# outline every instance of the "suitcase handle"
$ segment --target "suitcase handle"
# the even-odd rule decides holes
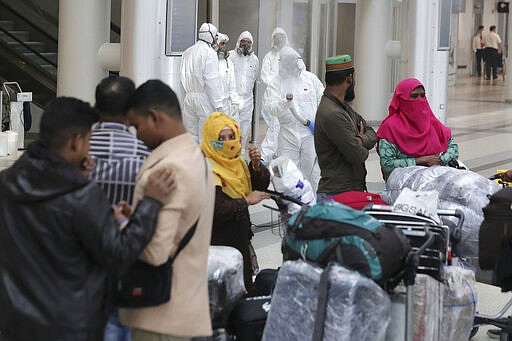
[[[295,198],[288,196],[276,191],[270,190],[265,190],[266,193],[270,194],[271,198],[277,201],[278,200],[284,200],[289,201],[296,204],[300,206],[305,206],[306,204]]]

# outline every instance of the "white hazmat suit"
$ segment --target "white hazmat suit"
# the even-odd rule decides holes
[[[265,85],[264,92],[266,87],[274,77],[278,75],[279,69],[279,53],[282,48],[289,45],[289,44],[286,32],[282,28],[278,27],[272,32],[272,48],[265,56],[262,63],[261,72],[261,80]],[[261,150],[263,159],[269,162],[273,159],[277,151],[279,128],[279,121],[276,116],[272,115],[262,108],[261,114],[267,126],[267,129],[265,137],[261,145]]]
[[[227,44],[229,38],[226,34],[218,33],[218,38],[219,50],[217,51],[218,55],[219,69],[219,74],[221,86],[222,103],[225,113],[234,118],[238,123],[239,119],[238,115],[239,109],[239,105],[238,96],[236,90],[236,83],[233,63],[229,57],[229,53],[226,48],[221,48],[220,46],[223,42]]]
[[[249,135],[254,107],[254,97],[253,92],[259,73],[259,61],[257,57],[253,52],[252,48],[253,38],[250,32],[245,31],[240,34],[237,41],[236,48],[230,51],[230,58],[233,63],[235,72],[236,86],[239,102],[239,123],[242,134],[242,139],[243,152]],[[251,44],[240,44],[243,39],[250,40]]]
[[[222,99],[217,54],[213,47],[216,43],[217,35],[217,30],[215,26],[208,23],[203,23],[199,30],[199,38],[196,43],[184,51],[181,63],[181,82],[185,95],[182,107],[184,125],[187,129],[194,137],[198,143],[201,139],[202,128],[207,117],[214,111],[223,111]]]
[[[286,46],[280,51],[280,63],[278,76],[274,77],[267,87],[263,100],[263,106],[270,113],[278,118],[280,126],[277,155],[287,157],[295,163],[304,176],[311,184],[316,192],[320,176],[320,172],[316,158],[313,135],[307,121],[314,122],[316,111],[322,97],[324,88],[317,76],[306,70],[301,57],[295,50]]]

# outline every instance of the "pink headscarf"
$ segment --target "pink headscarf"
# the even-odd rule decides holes
[[[431,110],[426,98],[419,97],[415,99],[410,98],[410,93],[419,86],[423,86],[420,81],[414,78],[407,78],[400,82],[397,86],[391,102],[389,106],[389,114],[381,124],[376,135],[396,145],[402,153],[415,157],[437,154],[446,151],[448,147],[448,141],[451,136],[451,130],[442,124],[435,116]]]

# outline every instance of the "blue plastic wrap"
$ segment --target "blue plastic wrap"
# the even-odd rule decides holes
[[[483,209],[489,202],[488,195],[492,195],[499,190],[500,186],[476,173],[471,171],[439,166],[428,167],[414,166],[415,167],[395,168],[386,182],[386,190],[382,195],[383,199],[390,203],[394,203],[402,189],[406,187],[415,191],[437,191],[439,195],[439,209],[461,209],[465,215],[465,219],[462,229],[462,239],[457,251],[461,257],[478,257],[478,237],[480,226],[483,220]],[[452,228],[457,225],[457,217],[443,217],[442,222]]]
[[[384,340],[386,331],[390,318],[391,303],[387,294],[376,284],[371,280],[357,273],[346,269],[340,266],[334,265],[329,275],[329,287],[328,301],[324,326],[324,341],[334,340],[339,341]],[[285,262],[279,272],[278,278],[271,302],[271,306],[263,336],[263,341],[302,340],[311,340],[313,334],[318,295],[318,290],[322,269],[300,260]]]

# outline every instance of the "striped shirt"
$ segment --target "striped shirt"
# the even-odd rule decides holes
[[[136,177],[145,159],[149,156],[150,152],[146,146],[132,134],[124,124],[111,122],[102,122],[93,129],[90,141],[90,154],[97,164],[91,175],[91,179],[95,180],[101,187],[113,205],[121,201],[126,201],[131,205],[133,201],[133,194],[136,181]]]

